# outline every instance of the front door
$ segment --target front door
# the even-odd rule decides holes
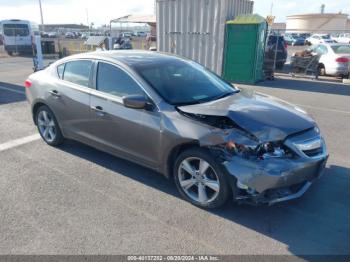
[[[114,152],[123,157],[130,158],[145,165],[152,167],[157,168],[159,159],[160,137],[160,116],[157,110],[134,109],[125,107],[122,101],[122,97],[128,95],[146,95],[141,87],[123,68],[109,63],[99,62],[96,77],[96,89],[91,92],[91,119],[90,132],[92,139],[108,150]]]

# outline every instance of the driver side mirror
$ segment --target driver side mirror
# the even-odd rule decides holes
[[[151,110],[153,109],[153,105],[145,96],[141,95],[127,95],[129,96],[125,96],[122,98],[124,106],[128,108],[139,109]]]

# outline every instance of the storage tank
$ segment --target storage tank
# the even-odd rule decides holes
[[[157,50],[172,53],[189,58],[196,61],[220,75],[222,74],[223,53],[225,29],[225,23],[229,20],[233,20],[238,14],[252,14],[253,8],[253,1],[247,0],[156,0],[157,20]]]
[[[347,25],[348,15],[340,13],[317,13],[315,14],[303,14],[293,15],[287,16],[286,29],[287,32],[304,33],[324,33],[341,32],[347,30]]]

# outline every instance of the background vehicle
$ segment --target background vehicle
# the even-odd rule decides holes
[[[335,43],[335,40],[332,39],[329,34],[314,34],[305,40],[305,43],[308,45],[314,45],[322,43]]]
[[[65,34],[65,38],[72,39],[73,39],[77,36],[72,32],[66,32]]]
[[[80,38],[82,39],[86,39],[85,40],[89,38],[90,34],[90,33],[85,32],[83,33],[82,34]]]
[[[344,34],[340,34],[335,38],[333,39],[338,43],[350,44],[350,33],[342,33]]]
[[[0,21],[0,37],[2,40],[4,47],[8,54],[12,55],[13,53],[28,54],[32,53],[32,46],[34,39],[34,35],[40,34],[37,25],[26,20],[11,19],[13,20],[4,20]]]
[[[146,32],[140,31],[139,33],[138,31],[136,35],[139,37],[147,37],[147,33]]]
[[[265,50],[265,57],[270,60],[275,58],[276,44],[278,41],[277,47],[276,64],[276,68],[281,69],[282,69],[287,59],[288,54],[287,53],[287,46],[283,36],[269,35],[268,38],[267,44]]]
[[[292,35],[287,34],[285,35],[284,36],[284,41],[289,45],[295,46],[304,45],[305,43],[305,38],[301,37],[302,36]]]
[[[286,34],[284,36],[284,40],[287,45],[292,45],[294,40],[294,37],[292,35]]]
[[[331,75],[338,76],[347,77],[349,73],[349,69],[348,69],[350,62],[350,44],[343,44],[335,43],[333,44],[320,44],[311,46],[308,50],[319,55],[320,55],[319,66],[319,75]]]
[[[273,97],[239,90],[202,66],[185,58],[152,52],[138,51],[103,51],[76,55],[58,61],[42,71],[31,75],[25,82],[27,99],[30,103],[34,120],[43,139],[47,144],[55,146],[63,142],[65,138],[75,139],[117,156],[133,161],[153,169],[174,180],[181,195],[192,204],[205,208],[213,208],[221,206],[229,199],[254,203],[266,203],[271,204],[299,197],[307,190],[325,166],[328,156],[324,141],[314,121],[305,112],[298,108]]]
[[[301,36],[296,36],[298,37],[295,37],[293,42],[292,45],[295,46],[300,46],[305,45],[305,38]]]
[[[124,32],[120,35],[124,38],[128,38],[131,39],[133,35],[133,33],[131,32]]]

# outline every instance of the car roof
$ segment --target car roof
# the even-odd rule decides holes
[[[187,60],[187,59],[174,55],[166,53],[156,52],[152,51],[132,50],[116,50],[112,51],[99,51],[80,54],[74,55],[66,58],[67,60],[74,59],[99,59],[113,61],[117,61],[132,67],[136,65],[142,65],[153,64],[157,62],[161,62],[182,61]]]

